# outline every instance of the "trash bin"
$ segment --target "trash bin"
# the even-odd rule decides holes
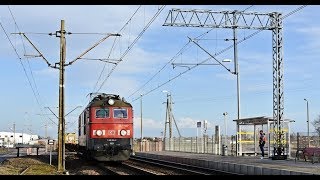
[[[222,148],[222,156],[227,156],[228,154],[228,149],[226,145],[223,145]]]

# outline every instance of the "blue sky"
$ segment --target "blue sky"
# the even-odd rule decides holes
[[[196,136],[196,121],[208,120],[209,125],[208,133],[212,134],[214,125],[219,125],[224,128],[222,112],[228,112],[228,134],[235,134],[235,124],[232,120],[237,117],[236,78],[220,66],[205,65],[199,66],[157,89],[155,88],[188,69],[184,67],[173,67],[169,64],[148,83],[142,88],[145,83],[178,53],[181,48],[189,41],[188,37],[194,38],[211,29],[162,26],[170,8],[193,9],[204,9],[217,11],[228,10],[245,10],[249,5],[218,6],[170,5],[165,8],[124,57],[107,79],[107,77],[114,65],[109,63],[81,59],[66,67],[65,80],[65,113],[69,112],[78,106],[83,106],[75,110],[66,117],[67,133],[76,131],[78,116],[88,101],[87,94],[99,88],[101,92],[118,94],[131,102],[134,108],[135,135],[140,138],[140,99],[136,99],[142,94],[149,93],[142,98],[143,136],[159,136],[164,129],[166,95],[162,90],[168,90],[172,94],[174,116],[183,136]],[[44,136],[45,130],[44,125],[48,122],[48,134],[55,138],[57,134],[57,120],[46,107],[50,107],[58,115],[58,70],[49,68],[41,58],[27,58],[22,54],[37,55],[36,51],[18,35],[10,34],[16,32],[25,32],[27,36],[52,64],[59,61],[59,38],[40,33],[52,33],[59,30],[61,19],[65,20],[66,31],[75,33],[67,36],[67,62],[74,59],[104,36],[96,34],[75,34],[79,33],[118,33],[137,9],[139,5],[123,6],[83,6],[79,5],[57,6],[34,6],[30,5],[10,6],[13,18],[7,5],[0,5],[0,21],[17,51],[24,66],[22,66],[3,30],[0,31],[0,57],[1,109],[0,131],[9,131],[15,122],[17,131],[30,132]],[[313,4],[283,20],[284,56],[284,117],[296,121],[292,125],[292,132],[307,132],[305,97],[309,101],[310,121],[314,120],[319,114],[318,110],[320,105],[317,101],[319,94],[319,83],[317,83],[320,50],[320,24],[317,20],[320,7]],[[240,70],[241,117],[272,116],[272,32],[264,31],[238,45],[238,54]],[[141,7],[121,32],[121,38],[111,37],[88,53],[84,58],[111,58],[118,59],[145,27],[161,6],[147,5]],[[232,38],[232,29],[213,29],[199,41],[200,45],[213,54],[231,45],[233,41],[223,41],[222,39]],[[174,58],[174,63],[198,63],[210,57],[193,43],[189,43],[184,52]],[[300,6],[268,6],[256,5],[249,8],[246,12],[281,12],[285,15]],[[216,57],[220,60],[233,58],[233,51],[230,50]],[[238,30],[238,38],[242,39],[255,31],[251,30]],[[229,62],[226,66],[232,69],[234,64]],[[28,76],[30,84],[25,74],[24,68]],[[111,52],[113,41],[115,46]],[[310,124],[311,131],[315,130]]]

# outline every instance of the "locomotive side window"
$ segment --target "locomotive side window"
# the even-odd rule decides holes
[[[127,110],[127,109],[122,108],[120,109],[113,109],[113,112],[114,118],[127,118],[128,115]]]
[[[96,109],[96,118],[108,118],[109,116],[109,109]]]

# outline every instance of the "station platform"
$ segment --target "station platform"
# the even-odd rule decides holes
[[[270,158],[265,157],[264,159],[260,159],[260,156],[226,156],[207,154],[202,154],[182,152],[162,151],[155,151],[151,152],[135,152],[135,155],[148,158],[152,158],[161,160],[172,161],[178,163],[186,164],[203,167],[220,170],[247,175],[320,175],[320,163],[314,163],[302,161],[296,161],[291,159],[285,160],[273,160]]]

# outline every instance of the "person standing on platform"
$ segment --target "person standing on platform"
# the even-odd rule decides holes
[[[263,159],[264,157],[264,146],[266,141],[265,134],[264,132],[263,134],[263,130],[260,130],[259,145],[261,152],[262,157],[260,158]]]

